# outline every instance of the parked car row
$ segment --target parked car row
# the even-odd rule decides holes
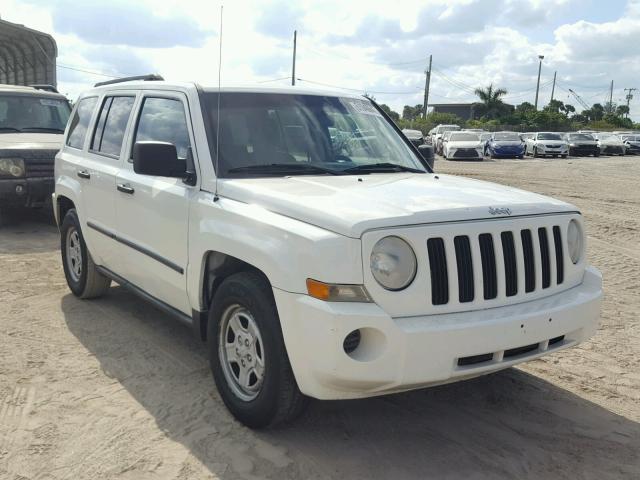
[[[424,138],[418,130],[403,130],[406,136],[417,146],[427,143],[433,146],[434,152],[448,159],[481,159],[486,156],[493,158],[523,158],[528,155],[535,157],[550,157],[587,156],[640,154],[640,133],[616,131],[612,132],[597,132],[589,130],[582,130],[575,132],[528,132],[522,133],[509,131],[487,132],[481,129],[463,129],[458,125],[446,125],[442,124],[432,129]]]

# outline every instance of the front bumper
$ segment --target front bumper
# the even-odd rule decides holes
[[[581,285],[549,297],[520,304],[469,312],[398,318],[392,318],[375,304],[322,302],[305,295],[289,293],[273,288],[289,358],[299,387],[304,394],[320,399],[337,399],[360,398],[425,387],[465,379],[492,372],[578,344],[594,334],[598,325],[602,292],[602,277],[594,267],[588,267]],[[356,328],[361,330],[361,343],[351,355],[344,353],[343,339]]]
[[[524,148],[517,149],[497,148],[491,148],[490,146],[489,151],[493,156],[500,157],[516,157],[524,155]]]
[[[54,181],[53,177],[38,177],[34,178],[0,179],[0,206],[7,207],[33,207],[42,206],[50,197],[54,189]]]

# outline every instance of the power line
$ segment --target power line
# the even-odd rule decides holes
[[[99,76],[111,78],[118,78],[123,77],[127,75],[132,76],[131,74],[126,74],[116,75],[108,74],[101,72],[93,71],[71,66],[58,63],[57,66],[58,67],[65,69],[81,72]]]
[[[379,91],[371,90],[364,88],[354,88],[344,87],[336,85],[320,82],[304,79],[299,77],[295,80],[327,87],[335,88],[348,91],[369,93],[376,94],[402,95],[417,94],[423,88],[419,87],[414,87],[417,89],[414,91]]]

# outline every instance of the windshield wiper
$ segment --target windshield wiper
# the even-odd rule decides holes
[[[339,175],[344,174],[340,171],[326,168],[315,165],[305,164],[293,164],[283,163],[281,164],[258,164],[232,168],[228,170],[228,173],[251,173],[260,174],[264,173],[280,175],[295,174],[306,173],[304,174],[323,173],[334,175]]]
[[[12,127],[0,127],[0,131],[7,131],[16,132],[20,132],[20,130],[16,128]]]
[[[426,173],[426,171],[414,168],[396,164],[385,162],[386,163],[365,164],[352,167],[343,170],[343,172],[356,173],[374,173],[397,172]]]
[[[64,130],[59,128],[49,127],[25,127],[20,130],[21,132],[36,131],[48,131],[58,133],[64,133]]]

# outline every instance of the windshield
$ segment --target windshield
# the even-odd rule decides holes
[[[621,138],[626,141],[631,141],[635,142],[640,141],[640,136],[626,135]]]
[[[616,135],[610,134],[600,134],[598,138],[600,139],[598,140],[614,140],[618,141],[620,140]]]
[[[21,132],[44,132],[63,133],[70,113],[70,108],[68,103],[65,99],[40,96],[12,94],[10,95],[0,94],[0,133]]]
[[[460,130],[460,126],[450,125],[448,126],[444,126],[438,127],[438,133],[443,133],[449,131],[455,131]]]
[[[562,138],[560,134],[554,133],[539,133],[537,137],[540,140],[562,140]]]
[[[455,132],[457,133],[452,133],[449,140],[452,141],[473,141],[477,142],[481,140],[480,139],[479,135],[474,133],[468,132]]]
[[[494,140],[499,141],[521,141],[520,135],[518,133],[512,132],[501,132],[494,134]]]
[[[588,134],[569,134],[569,139],[574,141],[577,140],[581,140],[592,141],[594,140],[593,136],[592,136]]]
[[[339,174],[371,173],[387,171],[427,171],[412,149],[368,99],[322,96],[263,93],[223,92],[220,103],[219,147],[220,151],[218,170],[221,177],[282,176],[326,173]],[[211,122],[212,157],[215,157],[215,137],[217,129],[217,92],[203,93],[205,113]]]

